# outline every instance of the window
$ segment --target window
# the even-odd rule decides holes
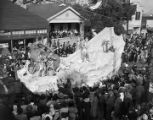
[[[140,12],[136,12],[136,15],[135,20],[140,20]]]

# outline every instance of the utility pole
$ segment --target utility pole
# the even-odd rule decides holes
[[[129,27],[129,17],[127,13],[127,19],[126,17],[127,21],[127,33],[128,35]],[[130,2],[132,1],[129,0],[128,1],[127,5],[130,6],[132,4]]]

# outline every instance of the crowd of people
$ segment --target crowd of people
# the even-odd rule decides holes
[[[54,53],[62,57],[67,56],[69,54],[71,54],[75,52],[77,47],[77,44],[76,43],[70,44],[70,41],[65,42],[61,43],[60,44],[59,40],[56,41],[54,40],[51,45],[54,50]]]
[[[144,34],[139,35],[135,34],[129,39],[126,39],[126,43],[125,50],[123,56],[123,62],[147,62],[149,57],[148,54],[149,56],[149,52],[151,49],[152,41],[152,37],[149,33],[147,36],[144,36]]]
[[[12,106],[10,106],[10,111],[17,120],[25,120],[23,119],[32,120],[68,120],[66,119],[73,120],[138,120],[152,120],[153,108],[152,102],[148,103],[147,98],[147,79],[143,72],[141,71],[134,70],[138,75],[131,74],[133,75],[127,75],[129,74],[124,75],[116,76],[104,82],[100,85],[98,84],[92,87],[85,86],[85,85],[80,88],[76,87],[72,89],[69,82],[61,87],[59,87],[59,93],[48,93],[40,95],[26,95],[28,96],[20,95],[18,96]],[[7,114],[1,114],[5,118]],[[0,111],[1,112],[4,110]]]
[[[7,50],[9,49],[3,49],[0,59],[0,67],[1,65],[0,70],[0,75],[1,77],[10,76],[15,77],[15,71],[23,67],[24,63],[23,65],[23,60],[28,59],[28,55],[27,51],[23,48],[22,47],[18,48],[18,49],[14,47],[12,51],[14,52],[11,53]]]
[[[0,117],[4,120],[66,120],[153,120],[153,103],[152,99],[147,96],[150,96],[149,89],[149,72],[148,67],[152,58],[151,51],[153,43],[152,44],[153,34],[148,34],[147,36],[135,34],[125,40],[126,42],[125,49],[122,58],[122,65],[117,75],[113,76],[110,78],[106,78],[98,83],[91,87],[84,85],[82,87],[78,87],[72,88],[71,83],[69,79],[61,86],[60,84],[58,93],[54,93],[46,92],[46,94],[42,94],[40,95],[31,93],[30,95],[18,94],[16,98],[12,104],[8,104],[4,102],[0,102]],[[53,41],[52,46],[55,50],[56,53],[60,55],[64,54],[64,55],[69,54],[69,42],[63,43],[62,48],[62,54],[58,48],[61,46],[57,40],[57,42]]]
[[[3,73],[7,73],[7,75],[12,76],[14,77],[15,75],[15,71],[20,69],[23,68],[24,64],[25,64],[25,60],[30,60],[29,52],[30,52],[29,46],[28,46],[25,48],[21,46],[18,46],[13,48],[12,53],[11,53],[6,49],[5,48],[2,52],[2,55],[0,57],[0,62],[1,60],[0,64],[1,68],[0,72],[0,76],[4,76],[5,74]],[[70,44],[70,41],[65,42],[61,43],[60,44],[59,40],[53,40],[51,44],[51,47],[50,47],[53,52],[54,53],[61,57],[66,57],[66,56],[75,52],[77,47],[76,43]],[[6,69],[3,69],[4,68]],[[6,72],[7,71],[9,72]]]
[[[73,36],[78,36],[79,34],[78,30],[74,29],[75,30],[68,30],[70,31],[66,30],[62,30],[54,31],[50,32],[50,37],[54,39],[57,38],[61,38]]]

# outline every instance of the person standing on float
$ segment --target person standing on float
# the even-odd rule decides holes
[[[88,39],[85,39],[81,41],[81,47],[82,45],[81,50],[81,58],[84,63],[85,59],[87,61],[89,61],[89,56],[87,52],[87,45]]]
[[[81,41],[82,40],[78,39],[76,45],[76,51],[81,49]]]

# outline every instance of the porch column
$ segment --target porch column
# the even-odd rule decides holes
[[[39,41],[38,38],[39,40],[39,34],[36,34],[38,35],[34,38],[33,42],[36,43],[40,42]]]
[[[11,53],[13,53],[13,40],[11,39],[10,43],[11,41]],[[11,33],[11,38],[13,38],[12,31]]]
[[[15,76],[15,80],[18,80],[17,71],[16,65],[13,65]],[[13,53],[13,40],[11,38],[11,52],[13,56],[13,59],[15,59],[15,57]]]
[[[80,22],[80,36],[83,40],[84,38],[84,22],[82,22],[84,21]]]
[[[24,39],[24,48],[26,51],[26,39]]]
[[[13,53],[13,40],[11,38],[11,53]]]
[[[48,47],[51,47],[51,40],[50,42],[51,38],[50,34],[51,32],[51,24],[49,24],[49,26],[47,30],[47,39]]]
[[[44,36],[42,34],[41,39],[40,43],[41,42],[43,45],[44,41]]]

